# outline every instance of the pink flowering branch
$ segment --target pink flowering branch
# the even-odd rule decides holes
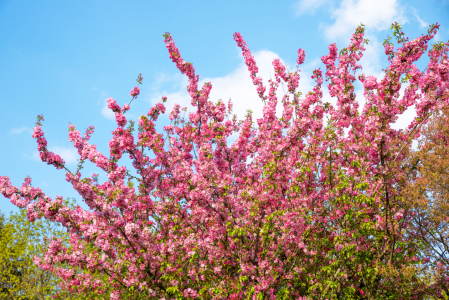
[[[245,42],[243,38],[239,32],[234,33],[234,39],[237,43],[238,47],[242,48],[242,53],[246,64],[250,73],[250,76],[253,81],[253,83],[257,88],[257,92],[260,98],[265,102],[266,98],[265,94],[266,88],[263,84],[261,77],[257,77],[258,69],[255,60]]]

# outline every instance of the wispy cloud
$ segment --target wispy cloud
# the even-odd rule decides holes
[[[11,134],[19,134],[23,132],[25,132],[32,133],[33,131],[32,129],[28,127],[23,126],[19,128],[12,128],[10,131]]]
[[[407,22],[404,11],[400,6],[398,0],[379,0],[375,1],[367,0],[344,0],[339,3],[338,8],[331,13],[331,17],[335,21],[331,24],[321,25],[323,29],[325,38],[333,42],[337,42],[339,50],[348,45],[349,39],[354,32],[355,28],[361,24],[364,24],[366,29],[364,38],[368,39],[369,43],[365,46],[366,50],[363,53],[360,63],[363,68],[361,72],[367,75],[375,76],[379,81],[383,78],[382,63],[383,49],[382,44],[378,38],[378,32],[389,28],[392,23],[396,21],[402,24]],[[365,102],[363,95],[363,87],[358,83],[356,83],[357,95],[360,102],[360,110],[362,110]],[[345,44],[340,44],[343,40]]]
[[[370,39],[360,63],[363,67],[363,74],[375,76],[380,81],[384,75],[382,63],[384,57],[382,43],[378,37],[378,32],[390,28],[391,24],[396,21],[403,25],[408,22],[407,18],[403,9],[399,4],[399,0],[343,0],[338,3],[333,0],[299,0],[294,5],[297,15],[312,13],[326,5],[339,5],[331,14],[333,23],[322,26],[325,38],[333,42],[345,40],[349,40],[356,27],[362,23],[366,26],[365,38]],[[199,82],[199,88],[205,82],[212,82],[210,100],[215,101],[222,99],[226,104],[231,98],[235,112],[241,120],[248,109],[252,109],[254,119],[261,118],[263,105],[249,76],[248,70],[242,59],[241,63],[230,73],[220,77],[206,78]],[[163,95],[168,97],[167,107],[169,113],[175,102],[183,107],[191,108],[190,102],[191,100],[185,88],[188,84],[186,77],[181,75],[171,76],[162,74],[158,83],[149,99],[152,104],[158,103]],[[280,58],[278,54],[267,50],[253,51],[256,62],[259,68],[259,76],[263,78],[264,85],[268,88],[268,79],[274,78],[274,72],[272,64],[273,59]],[[314,68],[323,66],[320,59],[308,62],[301,67],[300,90],[305,94],[313,88],[314,82],[310,77]],[[411,108],[401,116],[394,126],[398,128],[405,128],[415,115],[415,109]],[[363,87],[358,83],[356,88],[361,110],[364,104]],[[336,104],[336,99],[330,97],[327,87],[323,86],[323,101]],[[174,89],[162,90],[161,87],[167,82],[173,82]],[[293,70],[296,66],[289,65],[281,59],[288,69]],[[280,103],[277,112],[279,116],[283,111]],[[278,99],[282,97],[282,86],[278,91]]]
[[[428,27],[429,25],[429,24],[421,19],[417,13],[417,11],[414,7],[413,10],[414,15],[419,23],[420,25],[420,27]]]
[[[108,92],[100,89],[96,87],[92,87],[93,92],[94,91],[98,91],[99,93],[99,97],[97,103],[97,105],[101,106],[101,115],[107,119],[111,120],[115,120],[115,115],[113,111],[108,108],[107,100],[108,98]]]
[[[407,22],[405,15],[397,0],[378,0],[374,1],[370,0],[361,0],[357,1],[351,0],[343,0],[335,11],[331,14],[331,18],[336,20],[334,23],[328,26],[324,26],[324,32],[327,39],[334,41],[340,38],[345,38],[351,36],[356,27],[362,23],[366,25],[367,31],[378,31],[388,29],[391,24],[396,21],[402,24]]]
[[[261,118],[262,114],[263,104],[257,93],[257,89],[253,84],[246,66],[242,59],[241,64],[233,71],[225,76],[213,78],[205,78],[199,82],[199,89],[204,82],[211,82],[212,88],[210,96],[210,100],[215,102],[220,99],[227,104],[230,98],[233,104],[233,112],[241,120],[246,114],[248,109],[253,110],[253,119]],[[176,76],[177,82],[175,91],[157,91],[150,96],[150,102],[154,104],[160,101],[162,96],[166,96],[168,100],[166,104],[169,113],[175,103],[187,108],[191,109],[191,99],[186,90],[188,83],[186,76]],[[266,50],[254,51],[253,54],[259,70],[258,76],[262,78],[268,94],[268,79],[274,79],[274,70],[272,64],[273,60],[280,57],[276,53]],[[300,89],[304,94],[312,89],[313,83],[310,78],[311,72],[301,72]],[[279,102],[277,112],[279,116],[283,113],[280,99],[287,90],[286,86],[280,86],[278,90],[278,96]],[[291,71],[295,70],[296,66],[291,66],[281,59],[281,62]],[[310,68],[310,64],[302,67],[303,70]],[[315,60],[311,64],[316,65]],[[165,76],[166,81],[168,76]]]
[[[186,76],[180,73],[174,74],[173,74],[160,73],[155,76],[153,81],[152,82],[152,90],[155,91],[162,89],[164,87],[169,87],[173,89],[175,89],[180,88],[179,84],[182,84],[184,88],[188,83]]]
[[[53,147],[49,150],[59,155],[64,159],[66,163],[71,164],[76,163],[78,158],[79,158],[79,154],[77,152],[75,148],[71,147],[67,147],[61,146],[63,147],[55,146],[57,147]]]
[[[375,76],[379,80],[384,76],[384,72],[382,70],[381,58],[384,56],[384,50],[382,44],[375,35],[369,34],[364,37],[369,40],[368,45],[364,45],[366,50],[363,52],[363,56],[360,60],[360,63],[363,69],[362,70],[363,73],[368,76],[368,75]]]
[[[96,87],[92,87],[91,91],[92,90],[95,91],[99,91],[100,93],[100,98],[103,98],[107,96],[107,92],[100,89]]]
[[[305,14],[312,14],[314,13],[320,8],[327,4],[329,4],[333,2],[332,0],[300,0],[296,2],[293,5],[295,11],[295,15],[298,16]]]
[[[115,120],[115,114],[112,110],[108,108],[107,98],[103,100],[103,106],[101,110],[101,115],[106,118],[111,120]]]
[[[68,164],[73,164],[77,163],[77,159],[79,158],[79,154],[77,153],[76,149],[72,147],[58,146],[54,146],[52,147],[48,147],[48,150],[55,153],[55,154],[60,155],[63,160]],[[25,157],[30,158],[36,161],[41,161],[40,156],[38,150],[34,151],[33,152],[31,156],[24,154]]]
[[[406,129],[414,119],[417,115],[415,105],[413,105],[403,112],[398,118],[394,124],[392,124],[392,128],[397,129]],[[402,85],[401,89],[399,91],[399,98],[403,98],[405,93],[406,85]]]

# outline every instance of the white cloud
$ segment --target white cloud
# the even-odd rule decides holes
[[[115,114],[112,110],[108,108],[107,98],[106,97],[103,101],[103,106],[101,110],[101,115],[106,118],[111,120],[115,120]]]
[[[377,78],[379,82],[382,77],[383,79],[384,73],[382,70],[381,58],[386,56],[384,55],[384,51],[381,41],[380,43],[375,35],[365,35],[365,38],[369,40],[368,45],[365,45],[366,50],[363,52],[363,56],[358,63],[362,66],[362,72],[367,76],[371,75]]]
[[[442,36],[441,31],[438,31],[436,35],[433,38],[431,42],[432,44],[437,42],[438,41],[444,41],[444,38]]]
[[[407,129],[417,115],[415,107],[415,105],[414,105],[410,107],[401,115],[400,115],[398,119],[391,127],[395,129]],[[401,95],[401,99],[402,97],[404,95]]]
[[[107,119],[111,120],[115,120],[115,113],[113,112],[108,107],[107,101],[108,97],[106,97],[108,94],[109,93],[96,87],[92,87],[92,91],[98,91],[99,93],[99,97],[97,103],[97,105],[102,105],[101,111],[101,115]]]
[[[253,121],[262,116],[263,103],[257,95],[257,91],[250,78],[247,68],[242,59],[240,65],[233,71],[225,76],[213,78],[206,78],[200,81],[199,89],[204,82],[211,82],[212,88],[210,96],[210,100],[215,102],[220,98],[227,104],[229,97],[232,100],[234,111],[241,120],[250,108],[253,112]],[[149,100],[153,105],[161,100],[162,95],[168,98],[166,105],[169,114],[175,103],[179,104],[183,107],[187,107],[189,112],[193,110],[190,103],[191,99],[186,90],[188,83],[187,77],[183,75],[182,77],[176,76],[171,77],[164,75],[164,82],[168,81],[173,82],[175,87],[174,91],[157,91],[153,93]],[[374,34],[366,36],[370,41],[360,62],[363,68],[362,72],[367,76],[371,75],[376,77],[378,82],[383,78],[384,74],[382,70],[381,60],[383,53],[382,43],[378,41]],[[272,63],[273,59],[279,58],[279,55],[273,52],[264,50],[254,52],[255,60],[259,69],[258,76],[263,78],[264,85],[268,88],[268,79],[273,78],[274,74]],[[314,80],[310,78],[314,69],[318,67],[323,67],[320,59],[316,59],[301,66],[301,79],[299,83],[299,89],[304,95],[311,90],[315,84]],[[395,128],[405,128],[413,119],[416,113],[413,108],[408,109],[393,126]],[[330,96],[326,82],[322,84],[323,102],[329,102],[335,106],[337,99]],[[363,87],[359,83],[356,89],[361,111],[365,102],[363,95]],[[283,95],[283,88],[280,86],[277,93],[279,101]],[[279,102],[277,111],[277,115],[280,116],[282,112],[282,107]],[[296,66],[287,65],[281,58],[283,64],[292,71]],[[401,97],[403,94],[403,90],[401,90]]]
[[[67,164],[72,164],[77,163],[77,159],[79,158],[79,154],[77,153],[76,149],[72,147],[59,146],[55,146],[53,147],[48,147],[48,150],[56,154],[61,156],[61,157],[66,163]],[[23,154],[27,157],[37,161],[41,161],[41,159],[38,151],[36,150],[37,151],[33,151],[31,158],[29,155]]]
[[[66,147],[62,146],[62,147],[57,146],[49,149],[51,151],[61,156],[65,161],[65,162],[69,164],[76,163],[78,158],[79,158],[79,155],[74,147]]]
[[[12,134],[19,134],[25,131],[29,133],[32,133],[33,131],[32,129],[28,127],[23,126],[19,128],[12,128],[10,132]]]
[[[415,107],[415,105],[410,106],[404,113],[400,115],[396,121],[391,127],[395,129],[406,129],[411,123],[417,115]],[[402,84],[402,85],[399,91],[399,97],[401,100],[404,96],[406,87],[408,87],[408,84]]]
[[[299,0],[293,4],[293,6],[296,12],[295,15],[298,16],[308,13],[312,13],[313,14],[316,10],[324,5],[332,1],[330,0]]]
[[[384,74],[382,70],[382,58],[385,57],[382,44],[378,39],[376,32],[389,29],[393,22],[397,22],[402,25],[408,22],[404,10],[400,6],[399,0],[379,0],[375,1],[367,0],[343,0],[331,16],[334,20],[333,24],[323,26],[325,37],[333,42],[337,40],[348,39],[360,23],[364,24],[366,29],[365,34],[365,38],[369,39],[369,44],[365,46],[366,49],[360,62],[363,68],[362,72],[366,75],[371,75],[376,77],[378,83],[383,78]],[[406,129],[416,116],[415,106],[412,106],[399,116],[396,122],[392,124],[392,128],[397,129]],[[361,111],[365,102],[363,94],[363,87],[358,82],[356,90]],[[428,27],[429,24],[420,18],[416,9],[412,8],[415,17],[421,27]],[[401,99],[403,97],[406,85],[403,85],[399,93]],[[438,40],[441,37],[437,34],[434,40]],[[415,142],[414,147],[417,147]]]
[[[415,105],[413,105],[410,107],[400,115],[399,115],[397,121],[391,124],[392,129],[407,129],[416,116],[417,114],[416,115]],[[358,100],[360,105],[359,108],[359,112],[362,112],[364,106],[366,102],[366,100],[363,94],[363,86],[360,85],[360,88],[356,90],[357,100]],[[408,85],[402,84],[401,88],[399,91],[399,99],[402,99],[404,96],[405,90]],[[379,83],[381,78],[378,78]]]
[[[343,0],[340,4],[339,8],[334,11],[331,16],[335,21],[331,26],[325,26],[324,33],[327,38],[334,41],[336,39],[349,37],[354,31],[356,27],[362,23],[366,26],[367,31],[378,31],[388,29],[392,23],[396,21],[402,24],[406,23],[407,21],[397,0],[378,0],[374,1],[370,0],[361,0],[357,1],[351,0]]]
[[[413,10],[414,15],[419,23],[420,25],[420,27],[428,27],[429,25],[429,24],[421,19],[417,13],[416,9],[414,7]]]
[[[106,97],[107,93],[107,92],[100,89],[96,87],[92,87],[91,91],[92,90],[95,91],[99,91],[100,93],[100,97],[102,98]]]
[[[40,156],[38,151],[33,151],[32,156],[30,157],[29,155],[25,154],[23,155],[26,156],[27,158],[32,158],[33,160],[37,161],[41,161]]]
[[[232,100],[234,112],[238,115],[239,118],[243,118],[249,108],[254,112],[252,116],[256,119],[262,116],[263,103],[257,93],[257,88],[253,85],[247,66],[242,62],[240,66],[233,72],[223,77],[213,78],[206,78],[202,81],[206,82],[210,81],[213,87],[211,91],[210,98],[214,101],[221,99],[227,103],[229,98]],[[258,76],[262,77],[264,85],[267,89],[267,95],[269,87],[268,82],[270,78],[274,80],[274,70],[272,64],[273,60],[280,58],[277,54],[273,52],[265,50],[254,52],[254,58],[259,69]],[[282,94],[282,87],[279,87],[279,94]],[[285,62],[281,60],[285,64]]]
[[[159,73],[154,79],[152,82],[152,88],[155,92],[156,91],[171,83],[171,88],[180,88],[179,84],[183,84],[182,88],[183,88],[188,85],[187,77],[184,75],[180,73],[172,74],[169,75],[164,73]]]
[[[366,50],[363,52],[363,56],[359,62],[363,69],[358,71],[357,74],[363,73],[367,76],[371,75],[377,78],[378,83],[384,76],[382,69],[382,59],[384,56],[383,46],[376,36],[375,31],[387,29],[395,20],[402,24],[406,22],[396,0],[387,1],[383,0],[375,1],[361,0],[357,1],[349,0],[343,0],[338,9],[331,15],[335,20],[334,24],[324,28],[325,36],[333,41],[337,39],[348,39],[360,23],[366,25],[366,29],[364,38],[369,40],[368,45],[365,45]],[[355,84],[357,98],[359,102],[359,110],[361,111],[365,103],[365,99],[363,95],[363,87],[357,79]],[[335,104],[336,100],[332,99],[331,103]],[[326,90],[323,94],[326,95],[327,89]],[[339,49],[344,48],[340,45]]]
[[[253,84],[248,70],[242,58],[241,64],[232,72],[222,77],[210,78],[205,78],[199,82],[199,90],[204,82],[211,82],[212,88],[210,95],[210,101],[217,102],[220,98],[227,104],[230,98],[233,105],[233,113],[237,115],[238,119],[242,119],[246,114],[248,109],[253,110],[253,120],[259,119],[262,115],[263,103],[257,93],[257,89]],[[186,89],[188,83],[187,76],[181,77],[176,76],[171,80],[166,76],[164,77],[166,81],[176,81],[178,89],[173,92],[161,91],[156,92],[151,95],[150,101],[153,105],[161,100],[161,96],[167,96],[167,101],[166,105],[168,113],[170,113],[175,103],[188,108],[188,111],[192,111],[191,103],[191,99]],[[268,81],[270,78],[274,79],[274,70],[272,65],[273,59],[280,58],[278,54],[265,50],[253,52],[253,55],[259,70],[258,76],[262,77],[264,85],[267,89],[266,94],[268,94]],[[300,72],[301,77],[299,89],[305,94],[312,89],[314,83],[310,78],[311,72]],[[278,107],[277,114],[281,117],[282,111],[281,98],[288,89],[284,83],[284,90],[281,84],[278,89]],[[316,65],[316,60],[300,67],[304,70]],[[293,71],[297,66],[289,66],[286,62],[281,59],[281,62],[285,65],[288,70]]]

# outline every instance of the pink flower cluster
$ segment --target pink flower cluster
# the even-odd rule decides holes
[[[250,71],[250,76],[253,81],[253,85],[257,86],[257,91],[261,99],[264,100],[266,99],[265,93],[266,89],[262,82],[262,78],[260,77],[256,77],[258,72],[258,68],[249,48],[247,47],[246,43],[243,39],[243,38],[239,32],[234,33],[234,39],[237,43],[238,47],[242,48],[242,53],[249,71]]]
[[[130,97],[131,95],[132,97],[137,98],[137,97],[140,93],[140,88],[137,86],[135,86],[130,93]]]
[[[38,149],[40,157],[43,162],[47,162],[48,165],[54,165],[57,169],[61,169],[63,168],[65,163],[63,159],[58,155],[52,152],[47,150],[47,142],[44,136],[44,134],[40,126],[40,120],[44,120],[42,116],[39,116],[36,125],[33,129],[33,131],[32,138],[36,139],[38,144]]]

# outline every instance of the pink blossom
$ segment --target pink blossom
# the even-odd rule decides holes
[[[130,97],[131,95],[132,97],[137,98],[137,97],[140,93],[140,88],[137,86],[135,86],[130,93]]]

